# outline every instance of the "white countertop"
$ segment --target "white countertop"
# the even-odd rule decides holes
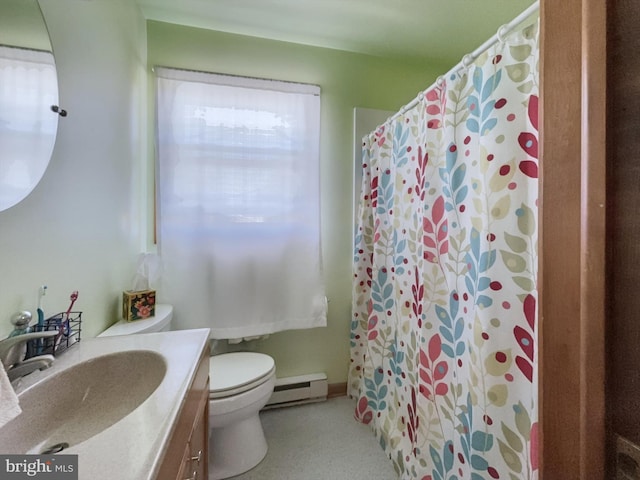
[[[95,357],[117,352],[132,350],[149,350],[159,353],[165,358],[167,367],[166,374],[157,389],[137,408],[119,421],[87,440],[63,450],[60,454],[78,454],[79,479],[103,480],[150,480],[155,478],[187,391],[194,377],[199,359],[208,342],[209,329],[186,330],[125,336],[84,339],[57,358],[50,369],[28,375],[14,385],[18,394],[51,375]],[[73,405],[61,405],[59,411],[63,416],[66,408],[73,408]],[[0,440],[3,433],[0,427]]]

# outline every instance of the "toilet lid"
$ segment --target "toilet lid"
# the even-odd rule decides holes
[[[238,394],[248,390],[264,382],[275,370],[274,359],[267,355],[253,352],[234,352],[217,355],[210,357],[210,398],[220,398]]]
[[[160,332],[172,319],[173,309],[172,305],[164,304],[155,304],[155,315],[144,319],[136,320],[129,322],[125,320],[121,320],[97,336],[101,337],[140,334],[150,332]]]

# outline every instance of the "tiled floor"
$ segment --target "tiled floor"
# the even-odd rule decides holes
[[[379,445],[371,429],[355,421],[353,417],[356,401],[343,397],[337,397],[324,402],[264,411],[261,415],[269,450],[264,460],[252,470],[233,479],[235,480],[398,480],[392,464]]]

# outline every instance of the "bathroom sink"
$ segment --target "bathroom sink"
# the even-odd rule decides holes
[[[151,350],[130,350],[94,357],[48,376],[19,394],[19,402],[23,413],[0,429],[0,450],[3,454],[20,453],[55,453],[83,442],[112,426],[138,408],[160,385],[167,371],[167,365],[162,355]]]

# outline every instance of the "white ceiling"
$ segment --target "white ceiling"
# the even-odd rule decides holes
[[[494,34],[501,25],[510,21],[532,4],[535,0],[136,0],[147,19],[175,23],[233,33],[414,61],[431,61],[454,65],[465,54],[471,52]]]

